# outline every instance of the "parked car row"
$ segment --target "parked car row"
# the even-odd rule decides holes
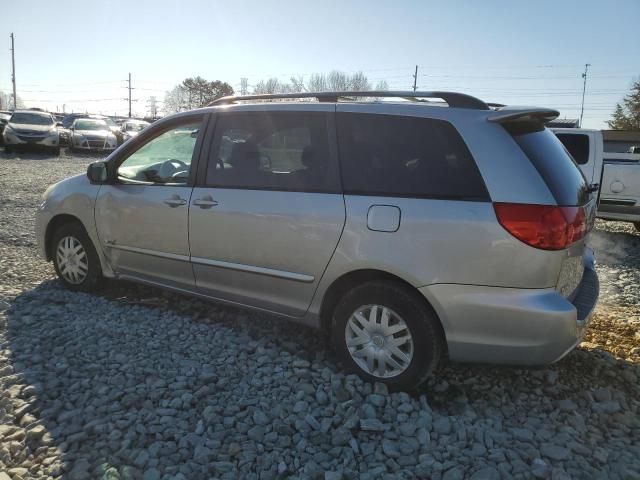
[[[81,114],[69,114],[60,122],[50,113],[31,109],[4,113],[0,112],[0,135],[5,146],[5,152],[9,153],[15,149],[38,148],[45,148],[58,155],[62,146],[68,146],[73,151],[81,150],[98,151],[112,151],[125,141],[134,137],[148,125],[146,121],[128,119],[118,126],[111,118],[105,116]]]

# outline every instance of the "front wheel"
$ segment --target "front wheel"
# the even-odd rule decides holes
[[[640,231],[640,222],[636,222],[632,223],[634,224],[636,230],[639,231]]]
[[[5,145],[4,150],[6,154],[10,154],[14,151],[13,150],[10,146],[6,146]]]
[[[402,286],[391,282],[379,281],[372,281],[356,287],[345,295],[335,309],[332,328],[333,343],[338,354],[347,366],[366,380],[385,383],[393,390],[410,390],[420,385],[438,365],[444,350],[444,340],[439,322],[435,313],[417,294]]]
[[[102,272],[99,258],[92,242],[83,228],[79,224],[71,223],[62,226],[54,233],[51,244],[54,267],[58,277],[68,289],[88,292],[96,290],[102,284]]]

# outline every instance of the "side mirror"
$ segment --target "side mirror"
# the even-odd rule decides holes
[[[87,176],[92,184],[99,184],[107,182],[108,177],[107,162],[99,161],[89,164],[87,171]]]

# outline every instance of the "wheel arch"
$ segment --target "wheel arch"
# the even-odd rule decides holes
[[[53,255],[51,242],[54,234],[58,229],[64,225],[73,224],[79,225],[88,234],[87,229],[79,218],[73,215],[64,213],[56,215],[51,219],[47,225],[45,233],[45,252],[47,261],[51,261],[53,259]]]
[[[341,298],[349,291],[353,288],[364,283],[372,281],[386,281],[400,286],[417,299],[431,311],[437,320],[443,340],[445,352],[447,348],[446,334],[441,319],[433,305],[410,283],[398,276],[382,270],[372,269],[359,269],[344,274],[336,279],[328,288],[323,297],[320,309],[319,317],[321,330],[328,335],[331,335],[333,312]]]

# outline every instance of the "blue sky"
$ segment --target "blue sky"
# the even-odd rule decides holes
[[[363,71],[374,84],[383,79],[394,89],[410,89],[415,65],[419,65],[418,88],[463,91],[496,103],[548,105],[575,119],[579,114],[584,63],[590,64],[583,126],[603,129],[611,111],[640,73],[640,0],[526,1],[342,1],[326,0],[322,2],[250,0],[230,2],[188,0],[174,1],[10,1],[3,4],[0,26],[0,45],[5,53],[0,58],[0,91],[11,90],[10,32],[16,35],[16,60],[18,95],[30,106],[61,109],[123,114],[127,111],[125,80],[131,71],[135,89],[133,113],[144,114],[151,94],[163,100],[165,91],[191,75],[226,81],[238,89],[241,77],[248,77],[250,85],[272,76],[287,80],[292,74],[305,76],[337,69],[347,72]]]

